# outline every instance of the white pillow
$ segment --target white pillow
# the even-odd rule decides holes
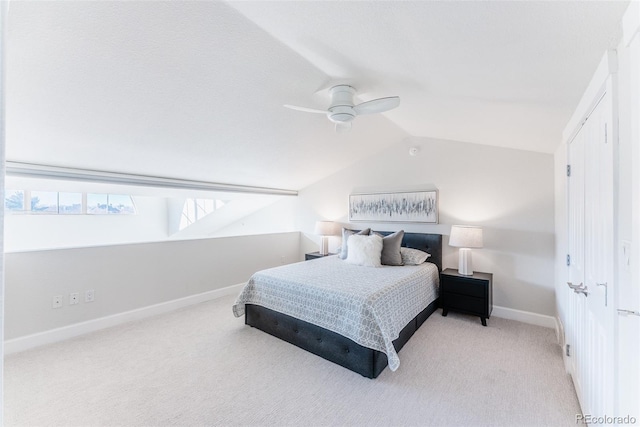
[[[340,251],[338,255],[340,259],[346,259],[348,254],[348,248],[347,243],[350,236],[355,234],[362,235],[370,235],[370,228],[364,229],[358,232],[344,228],[342,230],[342,243]]]
[[[381,255],[383,247],[383,240],[381,236],[377,235],[366,236],[364,235],[351,235],[348,240],[347,243],[348,248],[346,262],[357,265],[376,267],[381,267]]]
[[[401,247],[400,251],[403,263],[406,265],[419,265],[425,262],[431,255],[425,252],[413,248]]]

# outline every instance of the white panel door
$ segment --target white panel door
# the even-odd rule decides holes
[[[581,367],[587,393],[583,397],[586,403],[585,413],[594,414],[613,414],[613,399],[614,395],[613,380],[615,374],[613,353],[614,349],[613,312],[614,305],[611,300],[614,290],[613,270],[614,266],[614,226],[613,165],[613,146],[611,134],[612,120],[611,91],[611,79],[609,79],[605,95],[593,111],[585,127],[586,144],[585,161],[585,283],[587,295],[582,295],[586,304],[586,354],[587,362]]]
[[[568,310],[567,341],[572,350],[569,367],[581,405],[583,413],[595,415],[611,414],[613,410],[614,385],[613,380],[615,372],[613,362],[613,304],[609,300],[613,290],[613,249],[614,239],[613,212],[613,151],[611,133],[612,114],[611,101],[611,87],[609,82],[605,93],[569,146],[569,160],[571,167],[568,189],[569,249],[571,260],[568,273],[569,280],[575,289],[567,288],[567,306]]]
[[[568,268],[568,285],[578,286],[584,285],[585,277],[584,257],[585,195],[584,187],[585,183],[584,169],[585,165],[585,134],[583,128],[569,144],[568,160],[571,170],[568,179],[568,204],[567,208],[568,216],[568,248],[570,260]],[[566,343],[569,347],[568,369],[573,379],[578,396],[582,404],[582,377],[578,371],[582,354],[579,349],[583,348],[584,333],[585,301],[576,294],[571,287],[567,286],[565,290],[566,294],[564,299],[566,303]]]

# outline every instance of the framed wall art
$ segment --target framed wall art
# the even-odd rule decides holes
[[[424,191],[361,194],[353,194],[349,196],[349,221],[388,222],[414,222],[438,224],[438,195],[437,190]]]

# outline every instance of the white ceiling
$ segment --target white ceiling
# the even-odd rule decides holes
[[[555,1],[401,2],[215,2],[12,2],[9,9],[7,48],[7,160],[273,188],[300,189],[368,155],[410,137],[433,137],[550,153],[558,146],[562,131],[606,48],[615,47],[619,35],[618,24],[628,2]],[[397,94],[402,98],[400,107],[385,114],[357,117],[351,132],[337,135],[325,116],[286,110],[283,103],[325,109],[328,99],[324,90],[334,83],[347,82],[358,88],[360,101]]]

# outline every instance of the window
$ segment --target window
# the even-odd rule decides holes
[[[21,212],[25,210],[25,195],[23,190],[6,190],[5,195],[5,210],[12,212]]]
[[[32,213],[48,213],[46,214],[58,213],[58,192],[40,191],[30,191],[30,209]]]
[[[87,214],[107,214],[108,196],[107,194],[87,194]]]
[[[107,203],[108,207],[108,212],[112,214],[135,214],[135,209],[132,198],[127,195],[113,195],[109,194]]]
[[[83,203],[82,205],[83,193],[58,193],[58,214],[83,214]]]
[[[190,198],[185,201],[182,213],[179,230],[181,230],[201,219],[207,215],[223,206],[227,202],[219,199],[194,199]]]
[[[63,215],[86,214],[109,214],[124,215],[136,213],[135,205],[131,196],[127,195],[120,195],[89,193],[79,193],[29,190],[7,190],[5,197],[5,208],[6,212],[41,214],[59,214]]]

